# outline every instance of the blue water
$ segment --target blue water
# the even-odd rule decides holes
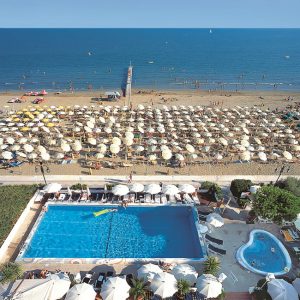
[[[199,89],[258,90],[300,90],[300,29],[216,29],[210,34],[208,29],[0,29],[0,91],[24,89],[29,90],[35,89],[62,90],[71,88],[75,90],[120,88],[124,81],[125,69],[131,61],[134,67],[133,86],[136,88]]]
[[[248,247],[244,251],[244,257],[248,263],[248,264],[253,266],[253,268],[263,271],[267,273],[274,273],[278,272],[283,271],[286,266],[287,268],[287,262],[284,254],[278,245],[277,242],[268,235],[260,232],[254,234],[253,243]],[[271,251],[271,248],[273,248],[274,252]],[[254,265],[251,264],[254,262]]]
[[[142,258],[201,258],[203,255],[195,227],[192,210],[188,207],[137,207],[119,208],[118,212],[105,214],[95,218],[92,213],[109,207],[91,206],[61,206],[50,206],[38,227],[23,257],[30,258]]]

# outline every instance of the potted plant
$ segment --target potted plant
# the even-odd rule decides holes
[[[220,261],[218,257],[213,256],[209,256],[205,262],[204,263],[204,273],[206,274],[210,274],[216,276],[221,267],[220,265]]]
[[[177,288],[178,290],[176,294],[177,299],[182,300],[184,300],[186,295],[188,294],[190,290],[190,286],[189,282],[183,279],[177,281]]]
[[[130,297],[131,300],[144,300],[146,295],[146,283],[141,279],[132,279],[132,286],[129,291]]]
[[[2,265],[1,264],[0,271],[0,283],[5,283],[12,282],[22,277],[23,273],[23,271],[21,265],[17,263],[13,262],[9,262]]]

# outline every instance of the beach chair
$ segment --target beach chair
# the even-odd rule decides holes
[[[205,238],[206,240],[213,243],[220,245],[223,245],[223,240],[215,238],[207,234],[206,233]]]
[[[161,194],[161,203],[163,204],[167,204],[168,203],[167,198],[165,194]]]
[[[59,201],[64,201],[66,197],[66,194],[60,194],[58,200]]]
[[[84,278],[83,278],[81,283],[84,283],[89,284],[91,282],[92,278],[95,273],[91,271],[87,273]]]
[[[206,211],[202,211],[198,209],[198,211],[197,209],[198,215],[207,216],[213,212]]]
[[[99,275],[97,279],[94,284],[94,289],[96,290],[100,290],[104,281],[105,281],[106,277],[105,273],[99,273]]]
[[[81,275],[79,271],[75,276],[74,278],[74,282],[78,284],[80,283],[82,279],[81,280]]]
[[[151,195],[149,194],[145,194],[145,203],[151,203]]]
[[[200,216],[198,216],[199,220],[199,221],[206,222],[207,218],[207,216],[198,215]]]
[[[160,196],[161,195],[157,194],[156,193],[154,201],[156,204],[160,204],[161,202]]]
[[[222,255],[226,255],[226,251],[225,249],[221,249],[214,246],[210,244],[208,244],[208,250],[216,254],[218,254],[224,256]]]
[[[200,205],[200,201],[197,195],[191,195],[192,199],[196,205],[197,204]]]
[[[80,197],[80,201],[86,201],[87,203],[88,199],[88,194],[85,192],[83,192]]]
[[[280,230],[280,231],[283,236],[285,241],[288,242],[294,242],[295,240],[290,234],[288,230]]]

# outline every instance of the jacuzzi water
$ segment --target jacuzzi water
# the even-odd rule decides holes
[[[195,224],[195,213],[192,208],[187,206],[177,207],[166,206],[146,207],[136,207],[118,208],[118,212],[112,212],[95,217],[92,213],[105,209],[113,206],[49,205],[48,210],[43,216],[26,248],[21,258],[202,258],[203,254]]]
[[[289,255],[287,251],[283,245],[275,236],[268,232],[263,230],[253,230],[250,234],[250,238],[248,243],[240,247],[237,253],[237,259],[243,266],[251,271],[264,275],[268,273],[273,273],[276,275],[281,275],[286,273],[290,270],[291,266],[291,260]]]

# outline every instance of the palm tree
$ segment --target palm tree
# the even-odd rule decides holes
[[[132,279],[132,286],[130,289],[129,293],[131,297],[131,299],[136,300],[143,300],[146,295],[146,283],[141,279]]]
[[[178,299],[182,299],[183,300],[185,298],[186,294],[188,294],[190,290],[190,286],[189,282],[183,279],[179,279],[181,280],[178,280],[177,285],[177,289],[178,289],[177,293],[177,297]]]
[[[7,262],[9,263],[2,264],[0,268],[0,283],[5,283],[12,282],[22,277],[23,273],[23,271],[21,265],[17,263],[13,262]]]
[[[220,265],[220,261],[218,257],[211,256],[210,255],[204,263],[204,273],[207,274],[211,274],[215,276],[216,276],[217,272],[219,271],[221,267]]]

